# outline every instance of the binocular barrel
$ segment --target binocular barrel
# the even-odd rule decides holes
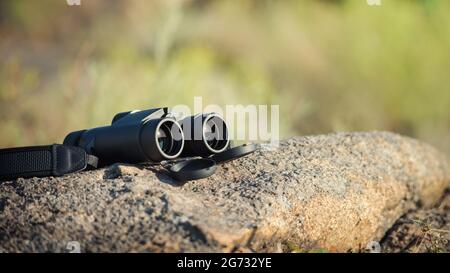
[[[176,158],[181,155],[186,157],[199,156],[206,157],[212,154],[219,153],[225,150],[229,144],[227,127],[223,119],[215,114],[201,114],[186,118],[179,122],[169,114],[167,107],[147,110],[119,113],[114,117],[111,125],[73,132],[66,136],[63,144],[77,146],[83,148],[86,152],[99,158],[101,166],[116,162],[128,163],[157,162]]]
[[[220,153],[227,149],[229,145],[228,130],[225,122],[221,117],[214,113],[210,114],[200,114],[186,118],[180,122],[182,126],[185,139],[185,146],[181,156],[200,156],[205,157],[214,154]]]

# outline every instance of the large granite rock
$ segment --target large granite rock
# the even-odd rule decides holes
[[[264,146],[252,155],[222,165],[213,177],[180,185],[166,175],[160,166],[138,166],[115,165],[109,168],[69,175],[61,178],[23,179],[0,184],[0,251],[16,252],[45,251],[65,252],[69,241],[78,241],[82,251],[129,252],[153,251],[160,252],[182,251],[186,252],[235,251],[285,251],[294,244],[299,251],[322,249],[329,251],[359,251],[365,248],[368,242],[380,240],[395,221],[409,210],[421,206],[432,206],[450,185],[449,164],[447,158],[428,145],[412,139],[388,133],[349,133],[293,138],[282,142],[279,149],[271,150]]]

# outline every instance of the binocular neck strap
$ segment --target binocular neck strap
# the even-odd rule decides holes
[[[95,156],[89,155],[81,148],[74,146],[55,144],[54,145],[25,147],[16,148],[0,149],[0,180],[15,179],[21,177],[31,177],[58,176],[83,170],[90,166],[96,169],[98,160]]]

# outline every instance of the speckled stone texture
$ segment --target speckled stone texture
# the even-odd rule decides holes
[[[329,251],[360,251],[368,242],[380,240],[395,221],[409,210],[422,206],[432,206],[450,185],[449,163],[447,158],[428,145],[412,139],[385,132],[369,133],[345,133],[306,137],[298,137],[283,141],[278,149],[273,150],[263,145],[260,150],[249,156],[221,165],[215,175],[207,179],[178,184],[168,176],[161,167],[116,165],[109,168],[69,175],[59,178],[21,179],[0,184],[0,251],[13,252],[65,252],[68,241],[79,241],[82,252],[177,252],[282,251],[285,243],[296,244],[301,250],[322,249]]]

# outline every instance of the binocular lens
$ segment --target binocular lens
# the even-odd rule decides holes
[[[222,119],[216,116],[213,116],[206,121],[203,128],[204,130],[205,141],[210,148],[215,151],[219,151],[226,147],[228,142],[227,137],[227,131],[225,123]]]
[[[227,126],[225,122],[221,117],[214,113],[209,114],[199,114],[185,118],[182,122],[183,130],[186,141],[182,156],[199,156],[206,157],[212,154],[222,153],[228,146],[229,142]]]
[[[176,121],[168,119],[164,119],[166,120],[161,121],[157,127],[155,138],[156,138],[156,143],[160,151],[165,158],[170,159],[179,155],[181,152],[184,145],[184,139],[182,131],[180,125]]]
[[[157,133],[157,141],[159,146],[164,153],[169,153],[173,145],[173,140],[170,133],[170,129],[168,128],[166,124],[162,124]]]

